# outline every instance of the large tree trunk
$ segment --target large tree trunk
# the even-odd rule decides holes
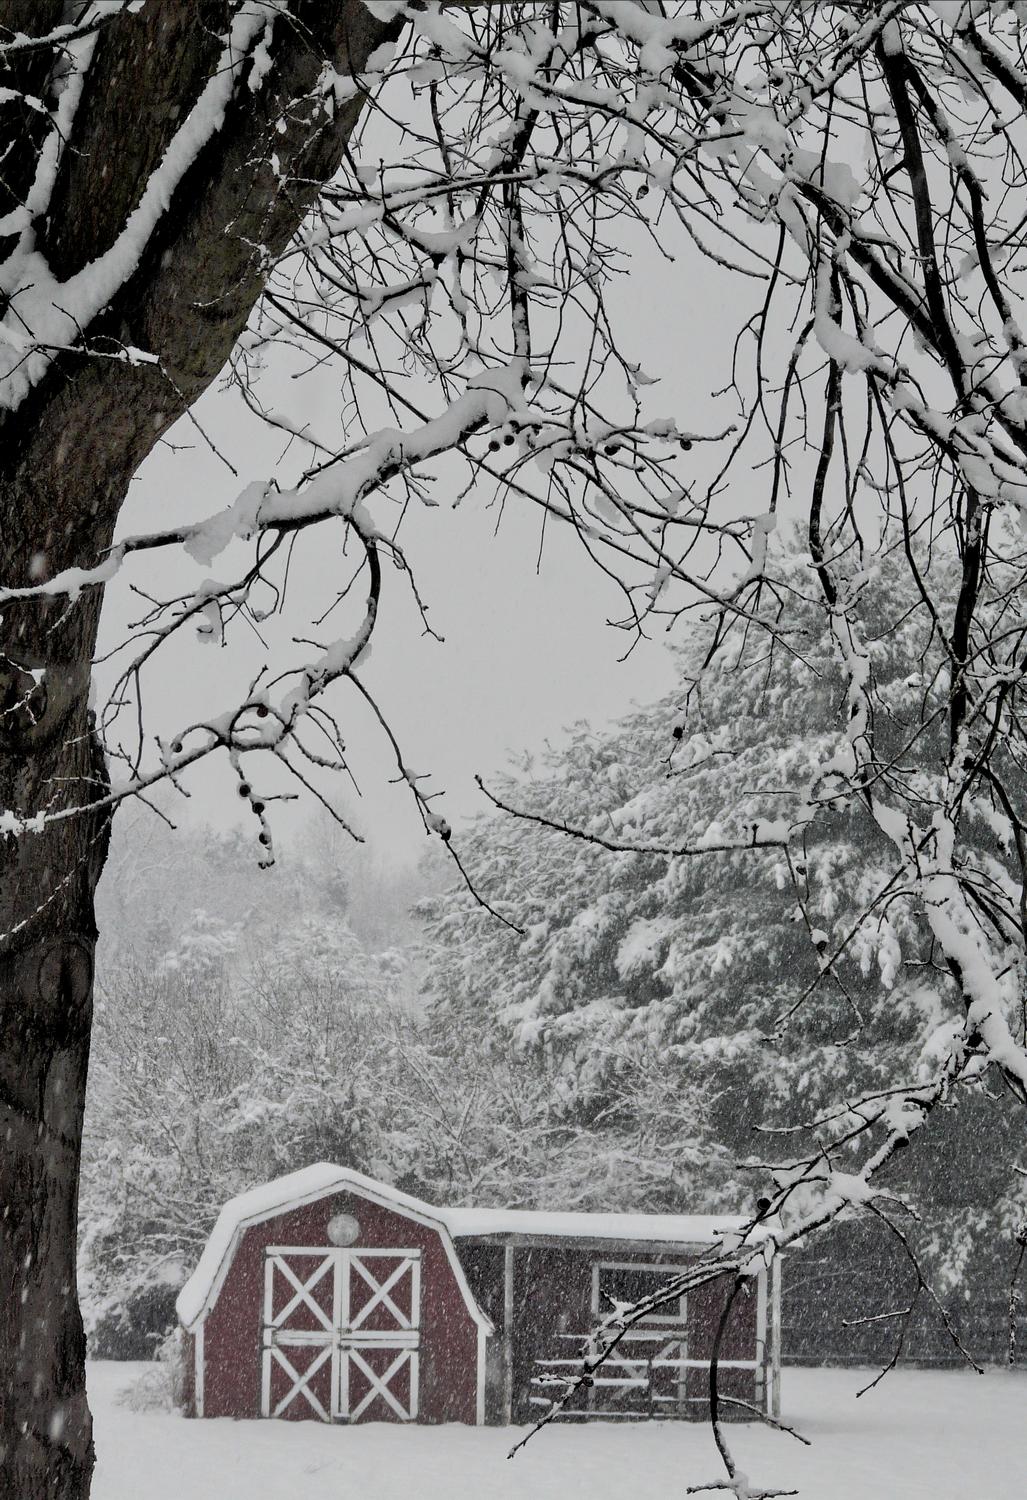
[[[91,1017],[95,926],[93,900],[106,849],[108,816],[93,812],[19,834],[11,821],[82,804],[105,788],[105,769],[90,723],[89,681],[102,595],[93,588],[69,608],[65,600],[4,605],[0,631],[0,1496],[28,1500],[85,1500],[92,1470],[91,1428],[84,1386],[84,1340],[75,1279],[77,1188]],[[360,72],[372,51],[398,31],[373,19],[358,0],[294,4],[295,24],[280,17],[273,36],[273,69],[258,92],[247,89],[245,74],[220,131],[201,153],[146,248],[137,272],[90,329],[160,355],[161,369],[62,355],[20,407],[0,415],[0,586],[25,585],[70,566],[92,567],[109,544],[132,476],[155,442],[217,376],[262,289],[267,264],[258,247],[279,253],[338,164],[362,106],[359,96],[331,117],[311,104],[325,59],[342,72]],[[41,238],[51,267],[63,281],[112,244],[217,60],[230,7],[221,0],[149,0],[143,11],[105,26],[96,48]],[[0,215],[13,205],[31,178],[34,142],[21,117],[5,142]],[[0,0],[0,26],[40,36],[62,20],[61,0]],[[0,79],[34,95],[45,92],[51,57],[31,52]]]
[[[0,1184],[0,1495],[26,1497],[87,1495],[92,1459],[90,1423],[84,1389],[84,1335],[76,1294],[75,1250],[78,1176],[91,1019],[95,927],[92,899],[106,850],[108,819],[97,815],[48,824],[41,833],[3,839],[0,854]],[[48,622],[44,610],[9,610],[5,625],[4,697],[0,702],[0,796],[5,809],[60,810],[92,785],[103,789],[103,762],[89,723],[86,692],[90,655],[81,636],[94,634],[96,609],[92,600],[63,637],[72,659],[60,661],[38,647]],[[42,684],[10,663],[46,665]]]

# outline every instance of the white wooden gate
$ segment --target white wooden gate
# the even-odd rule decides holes
[[[262,1414],[268,1417],[317,1417],[324,1421],[392,1420],[411,1421],[417,1417],[420,1332],[420,1250],[270,1246],[265,1253],[262,1368]]]

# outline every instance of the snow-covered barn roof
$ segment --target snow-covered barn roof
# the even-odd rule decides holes
[[[713,1246],[742,1234],[752,1221],[740,1216],[575,1212],[535,1210],[438,1207],[347,1168],[328,1163],[318,1163],[245,1192],[225,1203],[195,1270],[178,1295],[176,1307],[181,1322],[190,1329],[203,1318],[215,1300],[239,1238],[248,1227],[337,1191],[352,1191],[440,1230],[462,1290],[476,1320],[491,1331],[491,1324],[477,1306],[453,1248],[453,1241],[497,1238],[536,1241],[565,1239],[673,1246]],[[748,1235],[750,1242],[764,1238],[761,1230]]]
[[[319,1163],[283,1176],[236,1196],[224,1205],[195,1269],[176,1299],[176,1310],[181,1323],[190,1330],[203,1320],[216,1300],[241,1235],[252,1225],[305,1205],[335,1192],[349,1191],[438,1229],[457,1281],[473,1319],[489,1334],[493,1325],[477,1305],[455,1252],[445,1213],[416,1198],[352,1170],[329,1163]]]
[[[500,1236],[522,1236],[528,1238],[572,1238],[578,1240],[601,1239],[657,1244],[704,1246],[720,1244],[727,1236],[741,1234],[751,1221],[739,1216],[732,1216],[499,1209],[446,1208],[434,1210],[444,1221],[455,1239]]]

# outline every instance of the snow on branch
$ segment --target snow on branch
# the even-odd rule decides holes
[[[281,7],[275,0],[245,0],[234,16],[220,56],[210,78],[170,142],[157,169],[150,175],[141,197],[111,247],[64,282],[55,277],[37,243],[36,220],[46,214],[64,144],[74,131],[74,120],[99,27],[110,7],[96,7],[92,20],[70,29],[74,36],[57,38],[69,54],[69,70],[54,112],[51,132],[41,151],[36,178],[22,207],[7,214],[0,224],[0,233],[18,232],[17,244],[0,265],[0,304],[6,309],[0,322],[0,407],[15,410],[48,370],[54,351],[74,349],[93,321],[133,275],[186,173],[222,126],[245,69],[252,84],[259,75],[259,56]]]
[[[6,38],[0,36],[0,63],[27,53],[60,49],[66,44],[93,34],[99,29],[122,15],[138,13],[148,0],[94,0],[87,8],[85,18],[76,22],[66,23],[40,35],[13,32]],[[7,32],[11,28],[0,28]]]

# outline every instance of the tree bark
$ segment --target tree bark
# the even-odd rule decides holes
[[[105,856],[108,818],[96,814],[80,820],[47,824],[40,834],[3,838],[0,854],[0,1119],[0,1413],[0,1494],[7,1496],[85,1496],[92,1464],[90,1423],[84,1388],[85,1341],[76,1293],[75,1257],[78,1174],[91,1019],[95,926],[92,898]],[[0,734],[0,796],[6,809],[55,811],[105,782],[103,761],[89,722],[87,695],[90,652],[84,648],[94,635],[99,601],[90,601],[70,627],[54,633],[62,647],[40,651],[39,641],[51,621],[41,609],[9,611],[3,627],[6,653]],[[42,663],[47,671],[42,683],[12,666],[15,650],[20,664]]]
[[[341,73],[359,74],[371,53],[400,29],[375,20],[358,0],[299,2],[274,25],[271,71],[256,92],[242,79],[220,130],[197,158],[156,229],[132,278],[87,332],[94,346],[105,336],[160,355],[159,368],[61,354],[18,409],[0,412],[0,585],[21,586],[69,567],[93,567],[109,545],[132,476],[151,448],[218,375],[263,288],[267,265],[288,243],[320,188],[336,171],[364,101],[360,95],[330,117],[319,103],[318,82],[325,59]],[[17,835],[0,824],[0,1498],[86,1500],[94,1456],[84,1382],[85,1345],[75,1279],[77,1189],[91,1018],[95,926],[93,897],[105,857],[109,817],[90,813]],[[149,0],[143,10],[103,26],[39,241],[56,276],[66,279],[113,244],[180,123],[216,65],[233,6],[221,0]],[[92,588],[77,599],[7,604],[0,620],[0,810],[25,819],[79,805],[107,787],[103,758],[91,726],[89,687],[102,592]],[[0,214],[17,201],[31,179],[40,123],[30,113],[12,123],[9,102],[0,113],[0,148],[7,146],[0,182]],[[64,6],[35,0],[0,0],[0,27],[39,36],[61,21]],[[0,75],[0,82],[36,95],[44,94],[53,57],[35,50]]]

